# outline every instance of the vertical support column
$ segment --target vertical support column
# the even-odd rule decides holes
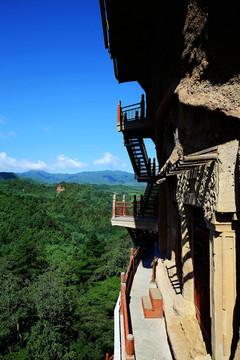
[[[113,202],[112,213],[112,217],[115,217],[116,215],[116,194],[114,194],[113,197]]]
[[[194,283],[193,254],[191,234],[190,223],[191,218],[190,213],[186,208],[181,219],[181,234],[182,256],[182,273],[183,291],[183,295],[184,299],[188,300],[194,303]]]
[[[215,225],[215,229],[211,231],[210,262],[210,272],[211,290],[210,294],[212,322],[211,326],[212,350],[214,360],[226,360],[230,358],[231,352],[231,347],[233,335],[233,322],[234,308],[236,300],[236,275],[235,232],[231,230],[231,223],[227,224],[223,224]]]
[[[134,195],[133,206],[133,214],[134,218],[137,217],[137,204],[136,195]]]
[[[127,196],[123,195],[123,216],[126,216],[126,204],[125,203],[126,197]]]
[[[118,101],[118,105],[117,120],[117,125],[120,125],[121,123],[121,101]]]

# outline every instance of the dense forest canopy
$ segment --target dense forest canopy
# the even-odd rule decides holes
[[[132,198],[133,194],[140,193],[140,189],[118,186],[60,183],[62,190],[58,194],[56,185],[36,184],[13,178],[0,182],[0,359],[51,360],[97,360],[103,359],[106,352],[113,353],[113,312],[120,288],[120,272],[126,270],[129,259],[131,241],[124,228],[112,228],[110,222],[113,193],[126,194],[128,199]]]

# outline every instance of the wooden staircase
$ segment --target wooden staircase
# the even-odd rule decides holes
[[[149,296],[143,296],[142,299],[142,304],[144,316],[146,318],[162,318],[163,316],[163,305],[162,296],[159,289],[157,288],[150,288],[149,291]]]
[[[141,203],[140,216],[147,217],[154,217],[155,213],[156,199],[157,196],[158,198],[158,187],[156,183],[151,181],[149,181],[146,188],[143,196],[141,200]]]
[[[128,138],[124,137],[124,142],[128,152],[133,168],[135,174],[138,181],[141,182],[148,182],[148,181],[154,174],[155,177],[155,170],[153,175],[151,163],[151,161],[148,157],[145,145],[143,139],[138,137],[134,138]]]

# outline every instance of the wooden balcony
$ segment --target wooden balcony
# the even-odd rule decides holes
[[[112,226],[121,226],[134,229],[138,229],[147,230],[151,231],[158,232],[157,213],[158,215],[158,202],[156,201],[148,207],[144,204],[143,195],[138,201],[134,195],[134,200],[130,202],[126,202],[124,194],[122,201],[116,201],[116,194],[113,197],[113,208],[111,222]]]
[[[139,136],[146,137],[152,137],[152,133],[151,129],[152,125],[152,118],[146,116],[145,105],[144,95],[142,95],[141,102],[134,104],[122,107],[121,105],[121,101],[119,101],[118,105],[117,128],[119,132],[127,133],[129,136],[132,132],[136,135],[136,130]]]

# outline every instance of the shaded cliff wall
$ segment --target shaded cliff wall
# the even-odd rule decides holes
[[[240,32],[240,23],[238,19],[237,3],[231,1],[222,4],[216,1],[206,1],[190,0],[185,2],[176,2],[170,1],[159,7],[159,14],[154,14],[155,30],[151,59],[147,73],[138,81],[147,93],[147,106],[149,114],[155,114],[156,130],[156,143],[160,167],[170,157],[173,163],[181,153],[189,153],[239,137],[240,133],[240,43],[238,39]]]

